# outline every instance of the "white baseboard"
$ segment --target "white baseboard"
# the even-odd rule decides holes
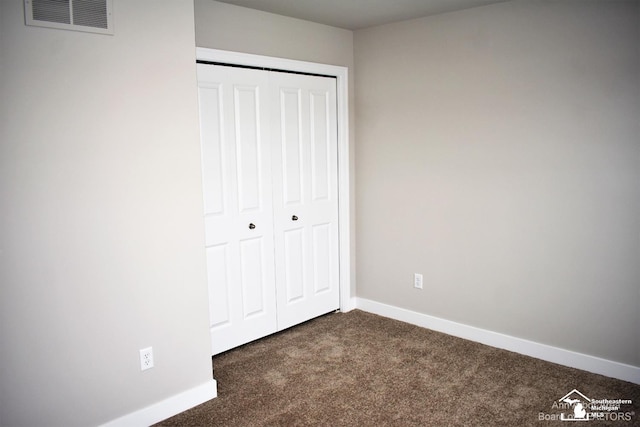
[[[211,381],[199,386],[173,396],[157,403],[103,424],[101,427],[146,427],[171,417],[187,410],[207,401],[217,397],[217,383],[213,378]]]
[[[440,332],[525,355],[566,366],[583,370],[634,383],[640,385],[640,367],[633,366],[530,341],[523,339],[466,325],[424,314],[385,304],[361,298],[356,298],[356,307],[361,310],[398,320]]]

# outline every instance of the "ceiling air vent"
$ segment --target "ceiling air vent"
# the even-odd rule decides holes
[[[112,0],[24,0],[26,25],[70,30],[106,34],[113,34],[112,7]]]

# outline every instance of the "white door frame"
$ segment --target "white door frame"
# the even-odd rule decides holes
[[[239,65],[335,76],[337,80],[337,105],[338,149],[339,233],[339,269],[340,291],[340,311],[345,312],[355,309],[355,300],[352,296],[351,271],[350,261],[351,257],[350,232],[350,192],[349,141],[348,84],[348,68],[344,67],[243,53],[198,47],[195,52],[197,60]]]

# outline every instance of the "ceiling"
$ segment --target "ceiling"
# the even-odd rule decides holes
[[[378,25],[481,6],[489,4],[503,2],[509,0],[217,0],[221,2],[310,21],[350,30],[355,30]]]

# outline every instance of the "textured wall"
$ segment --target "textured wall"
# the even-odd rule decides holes
[[[639,2],[633,1],[515,1],[357,31],[354,37],[356,76],[358,296],[466,324],[640,367],[640,124]],[[412,288],[413,272],[424,273],[424,291]]]
[[[210,381],[211,377],[201,186],[192,1],[144,0],[114,2],[115,35],[110,36],[24,26],[23,1],[0,1],[0,285],[0,426],[86,426],[106,422]],[[153,345],[156,368],[140,372],[138,349]]]

